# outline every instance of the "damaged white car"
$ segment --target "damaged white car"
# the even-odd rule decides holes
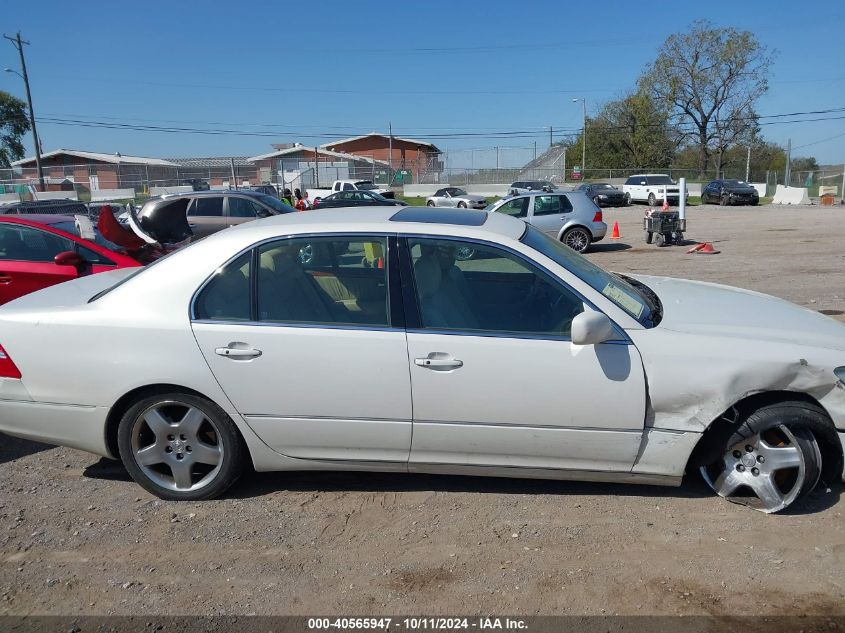
[[[252,222],[219,233],[176,252],[137,273],[122,271],[89,276],[32,294],[0,307],[0,430],[19,437],[78,448],[123,461],[131,476],[147,490],[167,499],[203,499],[222,495],[249,463],[258,471],[349,469],[679,484],[685,473],[701,474],[717,494],[769,513],[785,509],[810,492],[821,478],[842,477],[845,430],[845,326],[830,318],[762,294],[707,283],[610,274],[529,225],[502,214],[468,210],[386,207],[293,214]],[[476,254],[464,262],[454,255],[469,247]]]

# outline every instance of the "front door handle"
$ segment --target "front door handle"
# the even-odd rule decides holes
[[[437,371],[447,371],[463,367],[463,361],[451,357],[451,355],[439,352],[432,352],[427,357],[419,358],[415,358],[414,362],[418,366]]]
[[[248,360],[262,355],[262,351],[251,347],[247,343],[234,342],[225,347],[219,347],[215,349],[215,354],[225,357],[231,358],[237,360]]]

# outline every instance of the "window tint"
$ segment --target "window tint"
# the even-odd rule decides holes
[[[0,228],[0,260],[8,260],[42,262],[52,262],[56,255],[61,252],[75,250],[75,242],[53,234],[30,227],[1,223]]]
[[[278,240],[259,247],[258,291],[258,320],[279,323],[355,324],[385,327],[389,325],[386,259],[386,238],[302,238]]]
[[[228,212],[230,217],[249,218],[253,218],[257,216],[257,212],[261,210],[261,206],[248,199],[236,197],[228,197]]]
[[[526,195],[526,197],[515,198],[507,201],[497,208],[496,211],[508,215],[519,218],[526,218],[529,199]]]
[[[533,216],[540,216],[566,213],[572,210],[572,206],[567,197],[560,195],[549,195],[545,196],[535,196]]]
[[[423,328],[557,336],[570,336],[572,319],[584,310],[583,302],[556,280],[519,257],[501,249],[477,243],[448,240],[409,238],[417,295]]]
[[[207,216],[218,217],[223,215],[223,196],[210,196],[204,197],[196,198],[189,214],[196,216]]]
[[[641,179],[640,177],[629,177],[625,183],[625,185],[637,185],[640,183]]]
[[[235,321],[250,321],[250,293],[251,255],[252,251],[248,251],[224,267],[218,270],[199,295],[195,307],[195,318],[200,319]]]

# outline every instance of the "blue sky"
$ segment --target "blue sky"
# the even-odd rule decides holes
[[[45,152],[59,147],[150,156],[252,155],[269,151],[272,142],[297,141],[312,144],[370,131],[386,131],[390,121],[397,136],[419,137],[442,132],[477,132],[477,137],[432,141],[459,157],[459,149],[532,145],[535,139],[489,139],[482,135],[504,130],[537,131],[540,150],[548,145],[548,127],[573,130],[581,126],[581,106],[571,99],[585,96],[590,113],[632,85],[667,34],[686,28],[695,19],[708,18],[717,24],[752,30],[763,43],[777,50],[770,91],[758,105],[762,115],[845,107],[845,53],[842,42],[845,8],[840,0],[816,0],[811,9],[797,3],[744,2],[560,2],[467,1],[383,2],[219,2],[157,1],[69,3],[45,1],[14,4],[4,10],[3,30],[10,34],[18,30],[32,45],[26,48],[36,116],[124,124],[234,130],[240,134],[211,135],[106,129],[46,122],[38,125]],[[765,126],[768,139],[783,143],[790,137],[798,155],[815,155],[821,164],[845,161],[845,118],[837,120]],[[8,41],[0,41],[0,66],[19,69],[17,52]],[[0,89],[23,97],[22,81],[12,73],[1,74]]]

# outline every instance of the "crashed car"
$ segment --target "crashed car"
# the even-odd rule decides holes
[[[699,473],[718,495],[769,513],[789,508],[813,490],[820,478],[842,477],[845,418],[845,324],[767,295],[710,283],[609,273],[536,227],[502,213],[449,209],[370,207],[284,215],[257,221],[203,239],[136,273],[114,271],[62,284],[0,306],[0,431],[23,438],[78,448],[122,461],[130,475],[147,490],[166,499],[195,500],[220,496],[249,465],[259,471],[344,469],[610,481],[678,485],[686,473]],[[107,367],[92,384],[78,367]],[[454,257],[460,248],[474,249],[471,262]]]

